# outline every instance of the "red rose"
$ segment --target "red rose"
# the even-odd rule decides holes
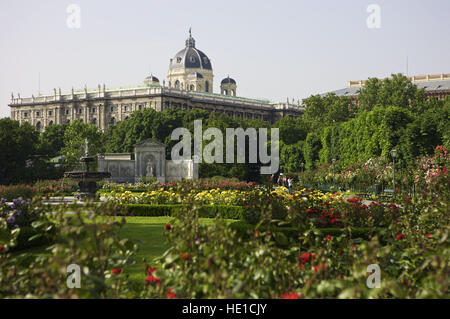
[[[4,250],[4,246],[0,245],[0,253]]]
[[[284,299],[299,299],[303,297],[303,294],[298,294],[295,292],[285,292],[282,297]]]
[[[157,270],[157,267],[153,267],[148,269],[148,274],[150,275],[154,274],[152,273]]]
[[[303,270],[304,268],[304,264],[300,264],[299,267],[300,270]]]
[[[187,254],[184,253],[180,255],[186,260],[187,260],[191,257],[189,256],[191,255]]]
[[[425,236],[428,238],[430,238],[432,235],[432,233],[429,233]],[[0,249],[0,251],[1,251],[1,250]]]
[[[123,268],[113,268],[113,271],[112,269],[113,274],[118,275],[123,271]]]
[[[170,224],[166,224],[165,226],[165,230],[167,230],[167,231],[171,229],[171,225]]]
[[[314,268],[314,273],[318,272],[319,271],[325,270],[325,266],[326,267],[324,263],[323,263],[319,265],[315,265]]]
[[[405,198],[405,202],[408,203],[412,202],[411,201],[411,196],[410,198],[409,196]]]
[[[252,201],[254,202],[252,203],[254,206],[258,204],[257,203],[256,201]]]
[[[167,299],[171,299],[176,298],[176,293],[171,291],[174,289],[170,288],[167,293]]]
[[[153,283],[160,284],[160,279],[152,275],[151,276],[147,276],[146,279],[145,279],[148,284]]]
[[[329,240],[333,237],[332,236],[328,234],[329,235],[326,235],[325,239],[328,240]]]
[[[404,238],[405,237],[404,234],[401,233],[397,235],[396,238],[398,240],[400,240]]]
[[[308,252],[306,252],[300,256],[302,263],[305,263],[309,262],[310,258],[310,253]]]
[[[246,207],[247,211],[250,207],[248,204]]]

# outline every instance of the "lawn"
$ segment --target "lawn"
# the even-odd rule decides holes
[[[138,251],[135,259],[137,263],[134,265],[129,266],[124,269],[124,273],[130,275],[131,280],[143,283],[146,277],[143,267],[145,263],[144,260],[151,266],[158,266],[154,261],[155,258],[161,256],[169,247],[164,237],[165,225],[174,219],[171,217],[126,217],[126,223],[122,229],[120,235],[123,238],[128,238],[136,240],[138,244]],[[200,222],[206,224],[212,224],[214,219],[205,218],[200,218]],[[231,223],[233,220],[226,221]]]
[[[145,278],[145,274],[142,268],[144,264],[145,259],[149,265],[154,266],[153,262],[154,258],[161,256],[168,247],[163,234],[165,225],[173,219],[170,217],[126,217],[126,223],[120,233],[121,237],[133,239],[138,242],[138,250],[136,258],[136,265],[129,266],[124,269],[124,273],[130,275],[130,279],[144,283]]]

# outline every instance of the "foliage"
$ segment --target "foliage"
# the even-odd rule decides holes
[[[159,204],[155,205],[141,204],[128,204],[123,207],[125,212],[121,213],[129,216],[176,216],[181,209],[185,207],[185,205],[178,204],[178,205]],[[220,216],[225,219],[241,219],[243,215],[243,209],[241,206],[221,205],[204,205],[200,217],[213,218],[217,216]]]
[[[38,143],[38,132],[36,132],[35,128],[27,123],[20,125],[18,121],[14,121],[7,118],[0,119],[0,184],[16,183],[22,181],[29,181],[32,170],[30,166],[33,157],[36,153],[36,146]]]
[[[66,129],[64,135],[64,139],[65,141],[64,146],[61,151],[64,158],[65,162],[69,167],[79,165],[79,160],[84,154],[85,149],[84,144],[86,138],[88,139],[89,145],[89,155],[92,155],[104,152],[103,136],[101,131],[94,125],[88,124],[75,120],[70,123]]]

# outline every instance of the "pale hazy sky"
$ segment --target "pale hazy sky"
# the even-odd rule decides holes
[[[67,92],[72,88],[81,89],[86,85],[92,89],[102,82],[108,87],[139,84],[150,71],[162,81],[167,75],[169,59],[182,49],[190,26],[197,47],[208,55],[212,62],[214,73],[214,91],[218,92],[221,79],[229,75],[237,81],[239,96],[268,99],[274,101],[285,101],[287,96],[295,99],[346,87],[347,81],[387,76],[393,73],[406,73],[406,60],[408,56],[410,74],[450,73],[450,0],[444,0],[340,0],[290,1],[240,0],[126,1],[0,0],[0,117],[8,116],[11,91],[25,98],[38,93],[38,74],[40,73],[41,93],[51,94],[56,86]],[[81,29],[67,28],[67,6],[77,3],[81,9]],[[371,4],[378,4],[381,9],[381,28],[368,29],[366,21],[370,14],[366,8]]]

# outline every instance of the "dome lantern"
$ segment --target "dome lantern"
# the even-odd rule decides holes
[[[222,80],[221,83],[221,94],[224,95],[232,96],[236,96],[236,90],[237,88],[236,81],[228,76],[228,77]]]

